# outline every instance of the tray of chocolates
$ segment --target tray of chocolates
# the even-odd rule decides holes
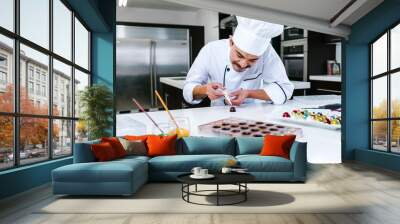
[[[236,137],[241,136],[246,137],[262,137],[266,135],[287,135],[292,134],[300,137],[302,136],[302,132],[301,128],[292,127],[273,123],[269,122],[257,121],[239,118],[231,117],[229,118],[223,119],[200,125],[199,126],[199,130],[206,133],[213,134],[221,136],[229,136]]]

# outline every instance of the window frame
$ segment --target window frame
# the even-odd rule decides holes
[[[59,0],[67,9],[71,11],[71,16],[70,20],[72,29],[70,34],[71,36],[71,59],[67,59],[53,51],[53,31],[54,33],[53,24],[53,0],[48,0],[49,4],[49,45],[48,49],[27,39],[20,35],[20,0],[13,0],[14,19],[14,30],[12,31],[0,26],[0,35],[11,38],[14,46],[12,55],[13,59],[13,64],[11,69],[14,81],[14,87],[13,112],[0,112],[0,116],[11,116],[13,120],[13,166],[10,167],[0,168],[0,172],[17,168],[45,162],[51,160],[56,160],[72,156],[74,151],[75,135],[75,126],[80,117],[75,117],[75,108],[72,107],[70,116],[53,115],[53,59],[57,60],[67,65],[71,66],[71,90],[72,94],[71,105],[74,105],[76,92],[74,87],[75,77],[75,68],[89,76],[89,81],[88,85],[92,86],[91,51],[92,47],[91,43],[92,31],[78,14],[72,8],[65,0]],[[45,93],[48,97],[48,111],[46,115],[21,113],[20,108],[20,63],[21,65],[20,48],[21,43],[22,44],[48,56],[49,61],[48,66],[48,82]],[[20,119],[25,117],[30,118],[43,118],[47,119],[48,125],[47,147],[48,157],[40,161],[31,163],[21,164],[20,157]],[[53,121],[62,120],[71,121],[71,153],[68,155],[58,156],[54,158],[53,136]],[[88,70],[75,63],[75,17],[81,23],[88,32]],[[33,81],[35,87],[36,81],[36,70],[33,70]],[[27,83],[30,79],[30,74],[26,73]],[[39,76],[39,83],[41,83],[41,76]],[[29,67],[27,63],[27,72]]]
[[[392,117],[392,107],[391,90],[392,92],[391,84],[392,76],[400,72],[400,67],[395,68],[391,69],[391,50],[392,52],[391,43],[391,32],[395,27],[400,26],[400,21],[398,21],[389,27],[383,32],[379,35],[368,44],[369,48],[369,133],[369,150],[384,152],[394,154],[400,154],[400,152],[396,152],[392,151],[392,121],[399,121],[400,117]],[[373,81],[379,78],[384,78],[382,77],[386,77],[387,95],[387,103],[386,107],[387,113],[385,118],[373,118]],[[386,71],[382,73],[374,75],[373,72],[373,44],[386,34],[387,36],[387,64]],[[386,121],[387,130],[386,149],[385,151],[374,148],[373,123],[377,121]]]

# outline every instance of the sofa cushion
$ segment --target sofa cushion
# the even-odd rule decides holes
[[[235,155],[235,143],[234,138],[228,137],[185,137],[182,141],[181,151],[180,154],[192,155],[207,154],[216,154]]]
[[[236,140],[237,143],[236,148],[236,155],[253,154],[259,154],[263,146],[263,142],[264,138],[262,137],[237,137]]]
[[[96,159],[96,161],[100,161],[101,162],[113,160],[119,158],[116,154],[116,153],[112,146],[109,142],[104,142],[97,144],[93,144],[91,145],[91,149]]]
[[[159,171],[168,172],[172,171],[177,172],[190,172],[193,167],[202,167],[214,172],[218,171],[226,164],[229,159],[236,159],[230,155],[222,155],[210,154],[208,155],[186,155],[164,156],[154,157],[149,160],[149,170],[154,172],[155,171]]]
[[[143,156],[147,155],[147,149],[146,144],[144,141],[140,140],[127,140],[123,138],[119,138],[120,141],[123,146],[127,156],[130,155],[138,155]]]
[[[96,159],[92,151],[91,150],[91,145],[93,144],[97,144],[101,142],[100,140],[92,140],[94,141],[89,141],[85,142],[75,143],[73,159],[73,162],[76,163],[94,162],[97,160]]]
[[[272,156],[249,155],[239,155],[235,157],[238,161],[241,168],[247,168],[249,172],[292,172],[293,170],[293,164],[291,160],[286,159],[282,157]]]
[[[176,141],[177,137],[178,136],[175,135],[171,136],[149,136],[146,141],[148,149],[148,156],[153,157],[158,156],[171,155],[175,155],[176,153]]]
[[[139,159],[124,159],[120,160],[116,160],[107,162],[77,163],[64,166],[53,170],[53,181],[62,182],[128,182],[132,181],[132,177],[134,173],[144,172],[141,175],[147,176],[147,169],[145,168],[148,164],[144,161]]]
[[[114,151],[117,158],[121,158],[126,156],[126,152],[123,146],[117,137],[104,137],[100,139],[102,140],[100,141],[104,142],[108,142],[112,147]]]
[[[129,163],[136,160],[144,162],[149,162],[147,161],[151,158],[146,156],[130,155],[130,156],[126,156],[126,157],[115,160],[112,162],[125,162]],[[133,163],[135,163],[134,161]]]
[[[148,136],[154,136],[152,135],[126,135],[123,137],[127,140],[133,141],[140,140],[145,142],[147,140]]]
[[[264,138],[264,142],[263,147],[261,150],[260,155],[265,156],[279,156],[288,159],[290,159],[290,150],[292,145],[296,138],[296,135],[285,135],[281,136],[273,135],[266,135]]]

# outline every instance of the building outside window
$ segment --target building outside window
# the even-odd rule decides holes
[[[371,75],[370,77],[371,95],[371,149],[395,153],[400,153],[400,93],[399,89],[400,83],[400,24],[388,29],[388,30],[374,41],[370,44],[371,62]]]
[[[34,78],[34,70],[32,66],[29,66],[28,75],[30,80],[33,80]]]
[[[7,67],[7,59],[6,55],[0,54],[0,67],[5,68]]]
[[[7,82],[7,56],[2,54],[0,54],[0,87],[1,89],[5,89]]]
[[[58,89],[55,89],[53,95],[53,103],[56,104],[58,103]]]
[[[6,85],[7,81],[7,75],[4,71],[0,71],[0,84],[2,85]]]
[[[46,86],[42,85],[42,96],[46,97]]]
[[[39,96],[41,94],[40,89],[40,84],[36,84],[36,95]]]
[[[28,90],[29,94],[34,94],[34,85],[32,81],[29,81],[28,84]]]
[[[40,73],[41,75],[40,70],[37,69],[36,72],[36,80],[39,81],[40,81]]]
[[[42,82],[46,83],[44,82],[46,82],[46,78],[47,74],[43,73],[42,74],[41,78],[42,76]]]

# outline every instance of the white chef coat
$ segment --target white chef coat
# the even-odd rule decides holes
[[[225,85],[225,88],[230,92],[237,90],[241,88],[250,90],[263,89],[271,99],[272,103],[277,104],[282,104],[291,98],[294,88],[293,84],[288,79],[283,63],[271,45],[267,49],[251,67],[241,72],[236,72],[233,68],[230,59],[230,52],[229,39],[224,39],[211,42],[204,46],[199,53],[191,67],[187,75],[183,91],[184,98],[188,103],[195,104],[200,103],[202,100],[193,100],[193,90],[195,86],[207,84],[209,82],[217,82]],[[211,106],[224,105],[224,96],[211,102]],[[255,100],[247,98],[244,103],[256,102]],[[224,81],[224,72],[225,74],[225,83]]]

